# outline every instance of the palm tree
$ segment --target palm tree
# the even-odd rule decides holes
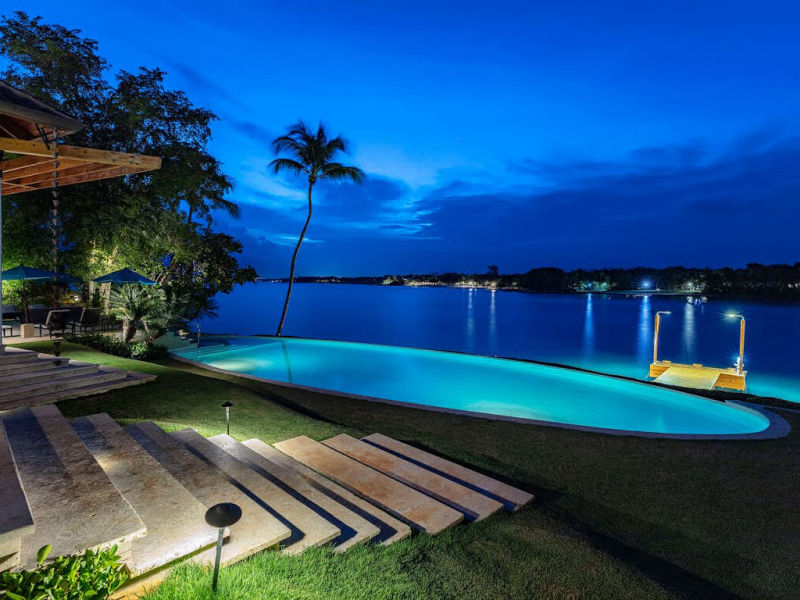
[[[310,222],[312,211],[312,188],[321,179],[340,180],[351,180],[360,184],[364,178],[364,171],[354,166],[346,166],[334,160],[340,152],[345,153],[347,144],[341,136],[329,138],[324,126],[321,122],[314,133],[301,120],[288,128],[286,134],[275,139],[272,144],[276,154],[287,153],[290,157],[278,157],[269,164],[276,174],[284,170],[299,175],[306,175],[308,182],[308,208],[307,217],[292,256],[288,288],[276,336],[280,336],[288,310],[295,274],[296,259]]]
[[[147,320],[158,317],[165,301],[163,291],[159,289],[151,289],[138,285],[129,284],[117,287],[111,291],[110,300],[111,313],[122,320],[123,324],[122,331],[122,338],[125,343],[129,343],[135,335],[138,328],[143,327],[147,329]]]

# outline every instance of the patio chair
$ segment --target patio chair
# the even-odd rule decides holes
[[[100,309],[87,308],[83,308],[81,313],[79,319],[71,323],[73,334],[77,330],[81,332],[92,331],[102,327],[101,317],[101,313]]]
[[[44,336],[44,330],[47,329],[49,337],[53,337],[54,333],[59,331],[62,336],[66,331],[69,318],[69,310],[65,309],[55,309],[49,311],[44,324],[39,323],[34,326],[40,331],[40,336]]]

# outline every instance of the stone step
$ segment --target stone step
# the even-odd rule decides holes
[[[19,562],[23,568],[33,568],[36,564],[36,553],[43,545],[52,544],[52,557],[83,552],[89,548],[107,547],[116,544],[122,556],[129,555],[131,542],[147,533],[144,524],[128,502],[122,497],[67,421],[54,405],[48,405],[18,410],[3,416],[6,432],[35,525],[34,532],[22,538]]]
[[[376,526],[380,532],[373,541],[386,545],[405,538],[411,534],[409,526],[353,493],[258,439],[250,439],[242,444],[273,463],[293,472],[304,480],[310,485]]]
[[[51,368],[0,376],[0,398],[9,397],[13,397],[21,388],[31,389],[43,382],[45,383],[54,382],[58,380],[93,373],[97,371],[97,365],[93,365],[84,363],[73,363],[68,365],[56,366],[51,363]]]
[[[4,424],[0,420],[0,505],[1,509],[0,514],[0,572],[16,567],[19,563],[20,542],[22,537],[32,534],[34,530],[34,524],[25,493],[22,487],[12,453],[8,444]]]
[[[29,360],[7,363],[0,363],[0,382],[4,376],[49,369],[55,367],[54,363],[55,357],[42,357],[41,355],[35,360]],[[71,362],[69,358],[64,357],[59,359],[62,361],[61,366],[67,366]]]
[[[291,536],[282,542],[282,551],[291,554],[296,554],[309,547],[322,546],[337,538],[341,533],[337,527],[302,503],[234,457],[212,443],[192,429],[185,429],[171,434],[202,459],[214,466],[228,478],[230,482],[244,490],[266,510],[272,513],[291,530]]]
[[[118,490],[132,506],[147,527],[147,536],[133,541],[130,558],[126,564],[134,577],[155,569],[214,544],[217,537],[217,531],[205,523],[204,516],[207,508],[185,488],[113,420],[106,413],[75,419],[72,426]]]
[[[424,451],[379,433],[364,437],[363,441],[394,454],[453,481],[478,491],[502,503],[507,510],[515,511],[535,499],[532,494],[509,485],[448,460]]]
[[[191,452],[180,442],[150,421],[124,427],[125,431],[133,438],[174,477],[203,504],[209,507],[221,502],[232,502],[242,507],[242,516],[239,522],[231,528],[228,541],[223,547],[221,560],[223,565],[234,563],[260,551],[276,546],[291,535],[290,530],[252,498],[247,492],[230,483],[226,477],[215,468]],[[209,550],[192,557],[192,561],[207,565],[214,563],[214,550]]]
[[[300,436],[273,445],[279,450],[296,459],[391,513],[419,530],[432,534],[437,533],[463,520],[463,514],[422,493],[363,464],[331,448],[304,436]]]
[[[118,371],[124,374],[124,378],[115,377],[111,379],[106,378],[105,371],[113,369],[100,366],[100,373],[94,378],[87,378],[85,384],[78,387],[73,387],[29,398],[28,405],[33,405],[58,402],[62,400],[86,396],[102,394],[106,392],[146,383],[155,380],[156,376],[133,372]],[[0,402],[0,411],[5,410]],[[20,401],[13,401],[18,405]]]
[[[127,375],[125,371],[96,368],[82,374],[69,377],[59,378],[52,381],[44,381],[29,385],[15,388],[14,394],[0,397],[0,410],[8,410],[22,405],[42,404],[41,396],[58,393],[90,385],[120,381],[124,380]]]
[[[33,351],[9,346],[0,348],[0,364],[6,365],[7,364],[17,363],[27,361],[34,360],[38,357],[38,353]]]
[[[502,509],[502,504],[484,495],[372,445],[345,434],[341,434],[324,441],[325,445],[383,473],[440,501],[463,513],[467,519],[475,521],[481,520]]]
[[[296,499],[340,529],[340,535],[333,540],[334,551],[342,552],[357,544],[369,541],[380,533],[379,528],[307,483],[292,471],[274,463],[229,436],[222,434],[207,439],[247,465],[252,469],[274,483]]]

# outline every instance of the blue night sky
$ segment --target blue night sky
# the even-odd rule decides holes
[[[5,0],[3,13],[19,8],[93,36],[115,70],[158,66],[169,72],[169,83],[218,114],[212,149],[237,184],[230,197],[242,205],[242,218],[221,226],[245,242],[244,259],[266,276],[286,276],[291,249],[306,214],[303,182],[269,174],[270,140],[299,117],[313,124],[320,120],[352,142],[350,161],[368,172],[366,184],[320,185],[316,192],[315,215],[297,267],[300,275],[347,275],[447,271],[483,272],[493,262],[504,272],[523,271],[535,266],[586,267],[650,265],[739,266],[749,262],[797,262],[800,256],[796,230],[800,221],[800,5],[796,2],[570,2],[348,2],[152,1],[116,2]]]

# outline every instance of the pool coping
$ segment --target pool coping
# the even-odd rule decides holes
[[[719,400],[673,388],[635,379],[628,377],[550,363],[546,363],[524,359],[477,355],[462,352],[433,349],[420,349],[428,351],[471,356],[500,360],[511,360],[541,365],[559,369],[576,370],[603,377],[608,377],[644,385],[652,385],[670,390],[676,393],[694,397],[707,401],[735,404],[746,411],[759,413],[770,422],[763,431],[743,434],[675,434],[593,427],[473,411],[433,406],[350,393],[281,381],[220,368],[176,354],[170,350],[169,355],[175,360],[218,373],[285,388],[361,401],[367,401],[447,414],[563,429],[588,433],[658,439],[688,440],[701,441],[760,440],[776,439],[787,436],[791,430],[789,423],[781,416],[765,408],[761,405],[741,400]],[[375,344],[290,336],[244,335],[211,335],[205,337],[276,339],[282,338],[315,341],[324,341],[350,343],[393,347],[385,344]],[[410,348],[403,346],[394,347]]]

